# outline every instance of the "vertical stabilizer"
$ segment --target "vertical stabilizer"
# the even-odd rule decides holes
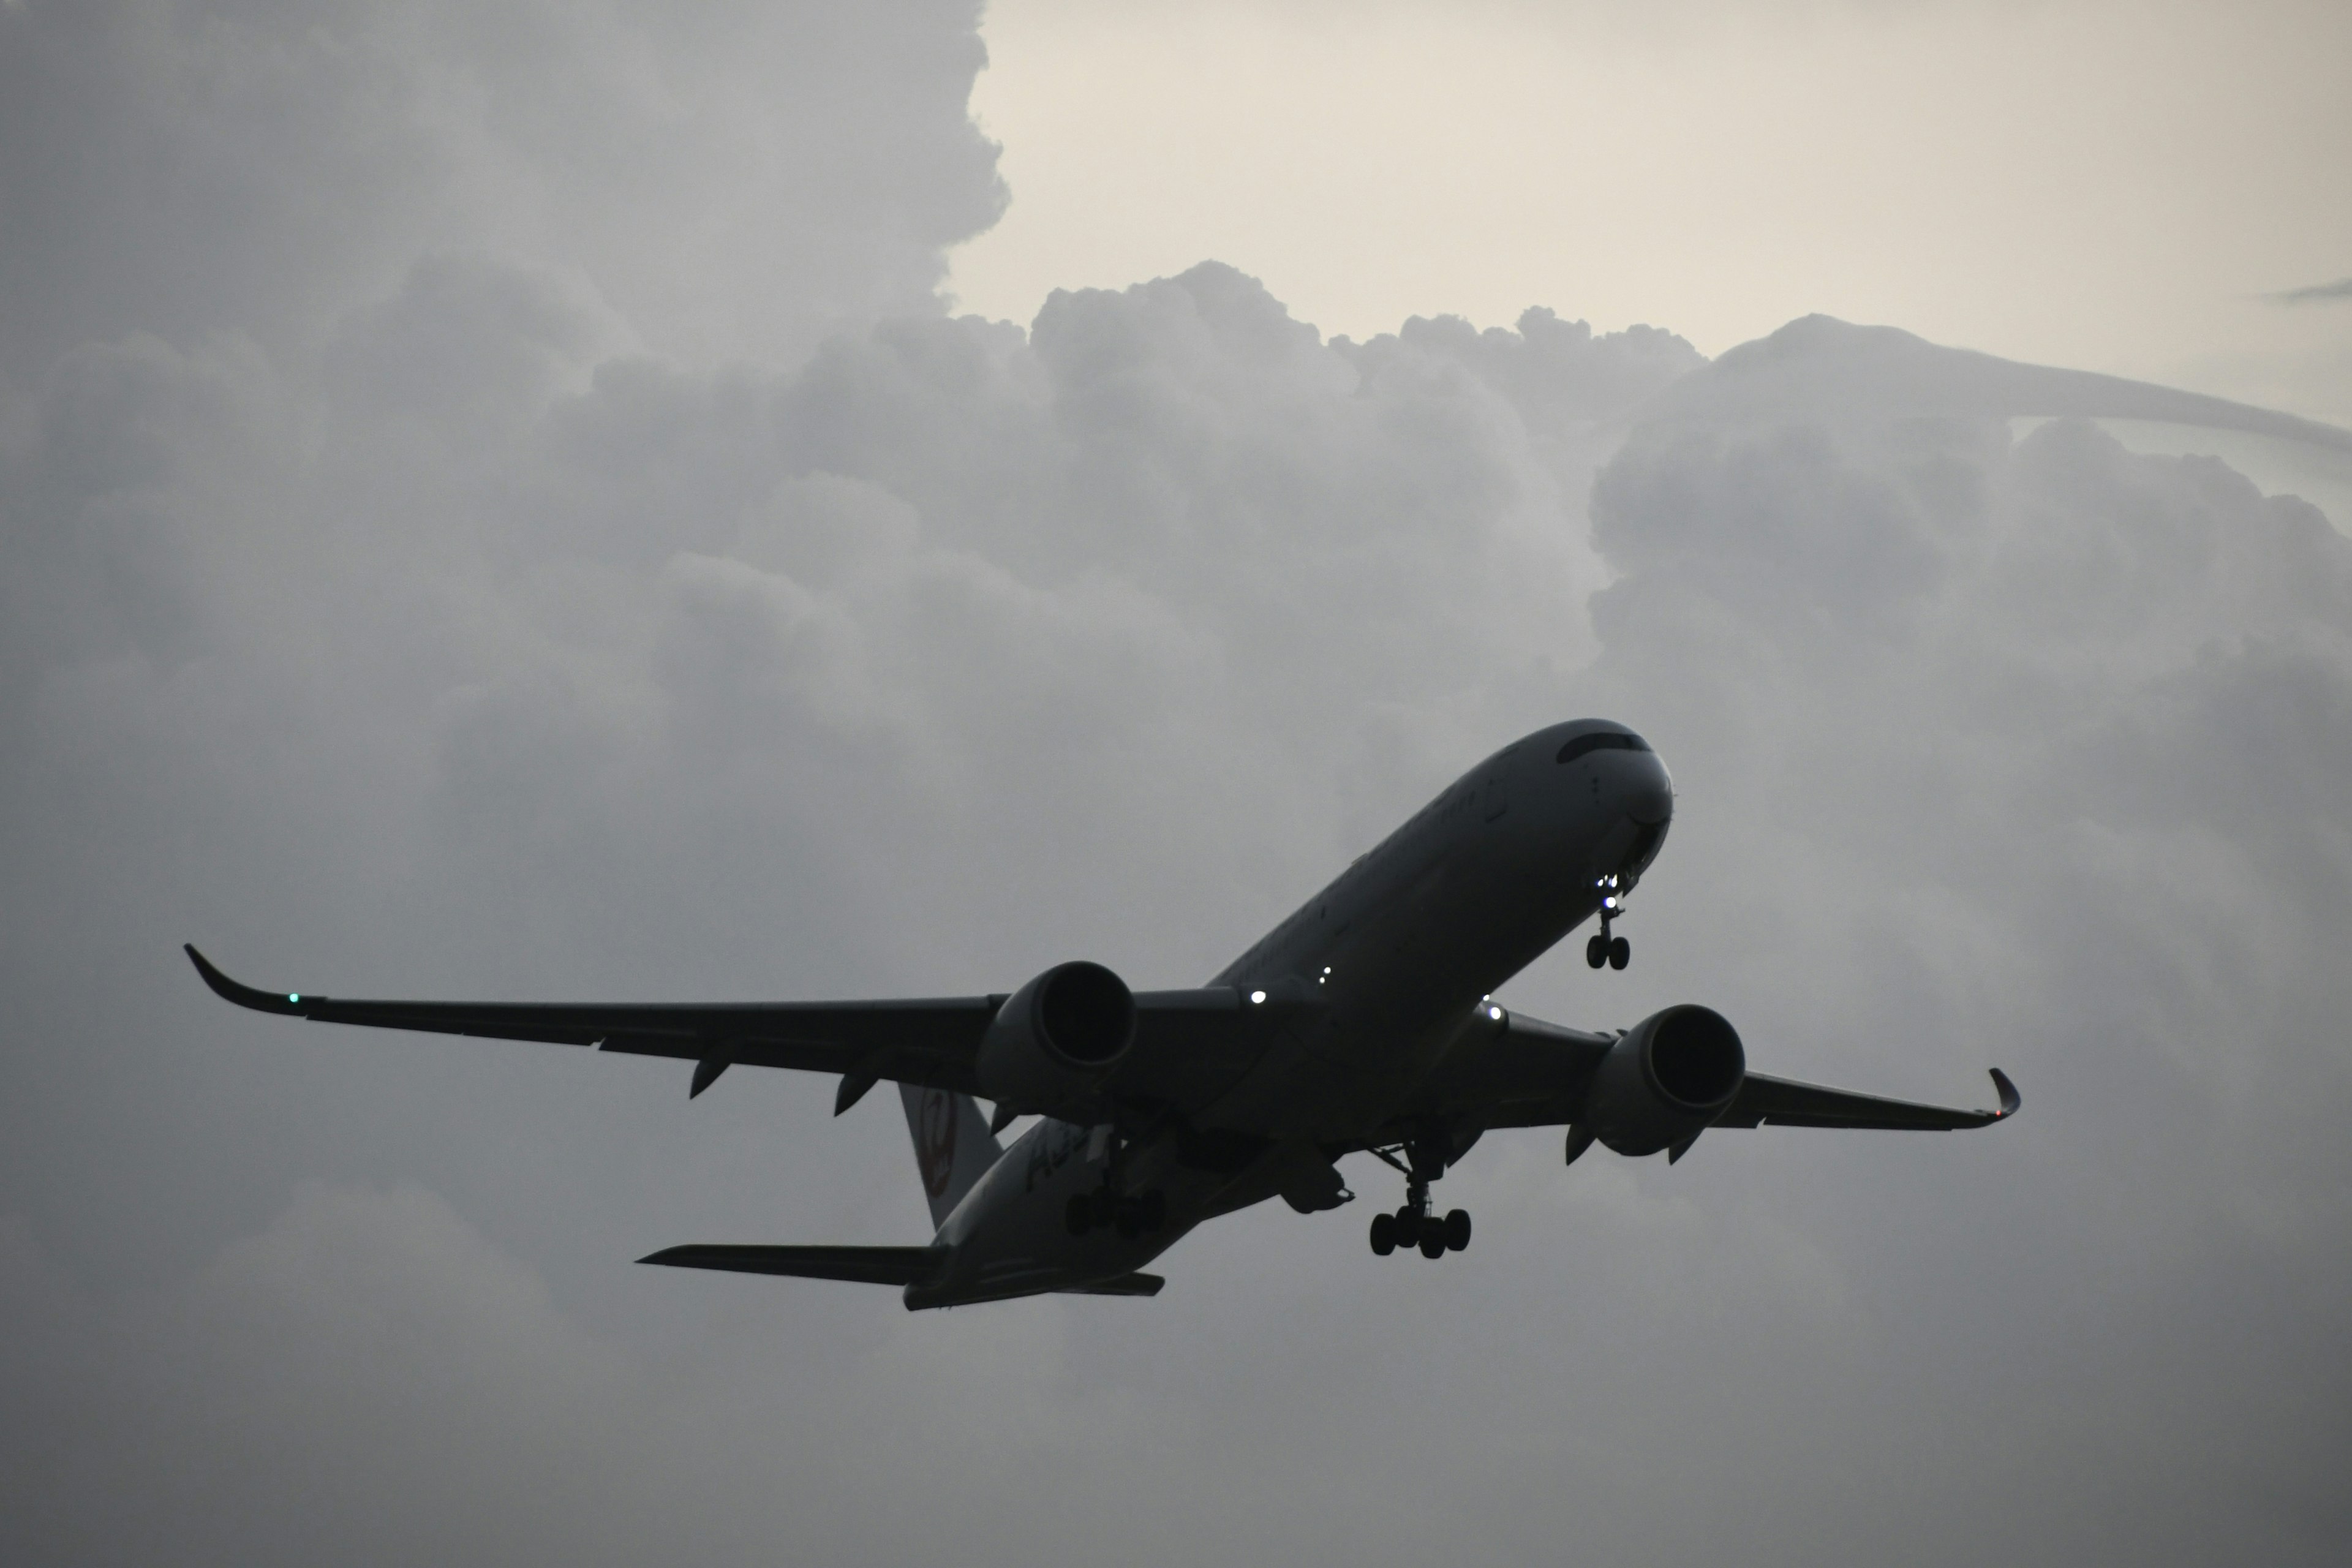
[[[943,1223],[954,1207],[1001,1155],[1001,1147],[971,1098],[961,1093],[901,1083],[900,1089],[925,1194],[935,1228]]]

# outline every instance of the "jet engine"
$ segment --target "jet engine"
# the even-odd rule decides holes
[[[1134,1042],[1137,1013],[1131,991],[1116,973],[1100,964],[1081,961],[1056,965],[1027,983],[1003,1003],[982,1040],[975,1064],[977,1084],[983,1096],[1021,1110],[1084,1122],[1098,1117],[1098,1087]]]
[[[1571,1148],[1596,1138],[1620,1155],[1639,1156],[1671,1148],[1677,1155],[1729,1105],[1745,1078],[1744,1050],[1735,1029],[1720,1014],[1699,1005],[1678,1005],[1654,1015],[1620,1037],[1602,1058],[1590,1080],[1571,1139]]]

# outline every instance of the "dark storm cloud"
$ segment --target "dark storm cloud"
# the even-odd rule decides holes
[[[2352,912],[2352,547],[2320,513],[2208,459],[2137,457],[2073,416],[2014,436],[2011,415],[2275,417],[1811,321],[1707,366],[1678,338],[1527,315],[1508,332],[1424,320],[1366,342],[1327,342],[1233,268],[1053,298],[1027,331],[929,306],[938,246],[998,199],[961,109],[976,52],[964,9],[688,25],[635,11],[354,7],[283,32],[267,10],[0,13],[11,80],[40,62],[177,90],[80,100],[99,143],[176,124],[201,179],[244,104],[311,104],[310,147],[263,150],[241,232],[180,246],[123,199],[131,163],[1,153],[5,202],[47,201],[4,370],[0,975],[0,1538],[11,1561],[820,1560],[1820,1561],[2332,1560],[2344,1540],[2347,1010],[2340,934]],[[681,1068],[544,1047],[310,1030],[222,1008],[176,956],[189,936],[252,980],[354,993],[693,997],[996,989],[1079,953],[1155,984],[1197,980],[1498,741],[1586,711],[1633,721],[1663,749],[1682,795],[1672,844],[1634,901],[1626,974],[1546,960],[1513,988],[1517,1005],[1597,1026],[1696,998],[1737,1018],[1759,1068],[1934,1100],[1983,1100],[1991,1063],[2025,1085],[2017,1123],[1971,1136],[1713,1132],[1677,1166],[1594,1154],[1564,1173],[1555,1134],[1496,1134],[1447,1183],[1480,1242],[1442,1268],[1371,1258],[1357,1217],[1255,1211],[1185,1241],[1157,1302],[1037,1301],[919,1318],[848,1286],[660,1278],[625,1259],[678,1240],[912,1241],[922,1219],[902,1127],[879,1100],[834,1122],[827,1084],[737,1073],[689,1106]],[[878,96],[814,143],[758,82]],[[546,193],[524,244],[473,190]],[[678,265],[600,201],[647,192]],[[633,115],[685,140],[633,164]],[[119,232],[121,279],[68,265]],[[398,174],[356,184],[347,142]]]
[[[2285,305],[2298,305],[2334,302],[2352,299],[2352,278],[2345,278],[2331,282],[2307,286],[2276,292],[2265,297],[2274,302]]]

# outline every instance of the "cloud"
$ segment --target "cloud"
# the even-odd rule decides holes
[[[179,113],[205,181],[260,159],[246,222],[180,247],[119,195],[131,164],[0,140],[12,178],[64,180],[9,347],[0,421],[0,1295],[8,1322],[0,1550],[13,1561],[456,1555],[1008,1561],[1245,1557],[1750,1559],[2330,1559],[2343,1537],[2344,1118],[2352,547],[2322,513],[2207,459],[2135,456],[2084,419],[2273,416],[1812,320],[1710,363],[1664,331],[1602,334],[1538,310],[1507,331],[1421,318],[1370,341],[1328,340],[1235,267],[1053,297],[1028,326],[949,316],[928,297],[937,241],[998,199],[961,100],[976,59],[967,11],[738,33],[615,13],[358,8],[290,37],[247,11],[193,28],[130,10],[0,16],[15,80],[45,60],[118,94],[76,110],[113,129]],[[1673,839],[1628,916],[1638,962],[1622,976],[1547,958],[1512,986],[1516,1005],[1602,1027],[1686,998],[1725,1008],[1760,1068],[1930,1100],[1979,1100],[1995,1063],[2026,1089],[2018,1122],[1965,1137],[1715,1132],[1675,1168],[1595,1154],[1563,1173],[1552,1134],[1494,1135],[1445,1184],[1479,1240],[1442,1269],[1369,1255],[1360,1217],[1390,1177],[1350,1173],[1368,1204],[1320,1220],[1255,1210],[1186,1240],[1156,1302],[1043,1302],[918,1318],[848,1286],[673,1278],[626,1260],[680,1240],[914,1240],[922,1210],[896,1117],[781,1074],[735,1074],[689,1105],[682,1068],[545,1047],[308,1030],[223,1009],[178,961],[189,936],[256,980],[353,993],[683,997],[994,990],[1080,953],[1156,984],[1204,976],[1493,744],[1567,713],[1628,720],[1660,745],[1682,795]],[[801,187],[754,86],[825,74],[882,94]],[[217,129],[234,105],[284,102],[310,145],[268,148]],[[762,296],[759,238],[789,221],[821,227]],[[146,245],[72,277],[78,224]],[[526,226],[467,192],[546,191]]]
[[[205,1471],[207,1528],[269,1552],[237,1520],[286,1433],[308,1433],[325,1530],[375,1517],[388,1473],[488,1537],[625,1556],[663,1500],[688,1495],[761,1548],[1068,1555],[1153,1538],[1312,1552],[1345,1514],[1376,1559],[1474,1535],[1509,1555],[1567,1530],[1633,1552],[1659,1465],[1713,1502],[1679,1517],[1667,1555],[1801,1553],[1818,1538],[1753,1526],[1768,1495],[1868,1551],[1979,1488],[2007,1488],[2010,1546],[2079,1551],[2084,1495],[2192,1546],[2211,1529],[2171,1502],[2213,1449],[2264,1430],[2221,1513],[2284,1552],[2335,1518],[2302,1460],[2336,1439],[2305,1371],[2331,1335],[2345,1215],[2329,1200],[2344,1085],[2328,1045],[2351,854],[2335,825],[2352,637],[2352,561],[2326,520],[2207,460],[2135,458],[2085,425],[1916,413],[1879,398],[1750,424],[1642,416],[1696,361],[1663,333],[1600,337],[1538,314],[1509,333],[1425,321],[1366,343],[1326,342],[1231,268],[1052,300],[1032,329],[919,316],[835,336],[798,368],[697,370],[608,351],[595,310],[551,278],[479,259],[429,258],[387,300],[348,314],[310,371],[244,349],[90,348],[52,381],[15,473],[46,571],[21,634],[10,879],[52,916],[14,949],[26,1062],[16,1181],[54,1271],[247,1279],[123,1378],[241,1366],[244,1317],[320,1371],[258,1407],[252,1454]],[[1995,1059],[2028,1086],[2026,1120],[1950,1142],[1717,1135],[1675,1169],[1559,1167],[1549,1139],[1496,1137],[1453,1180],[1482,1225],[1475,1308],[1454,1277],[1371,1274],[1354,1226],[1254,1215],[1186,1243],[1149,1318],[1052,1305],[938,1330],[831,1292],[678,1294],[634,1279],[626,1257],[691,1237],[905,1240],[920,1224],[896,1126],[828,1122],[816,1092],[778,1076],[695,1102],[656,1065],[444,1043],[260,1033],[179,981],[170,941],[199,933],[264,976],[347,990],[686,995],[989,988],[1079,952],[1158,984],[1197,978],[1496,738],[1576,710],[1632,719],[1664,750],[1685,796],[1672,850],[1636,901],[1637,966],[1611,992],[1549,963],[1517,987],[1532,1011],[1603,1025],[1687,995],[1728,1008],[1769,1068],[1926,1098],[1973,1100]],[[301,1292],[391,1242],[340,1199],[255,1210],[296,1179],[397,1180],[429,1171],[459,1268],[412,1374]],[[198,1376],[172,1421],[100,1428],[65,1459],[59,1499],[100,1497],[101,1455],[178,1451],[258,1370]],[[1016,1500],[1140,1470],[1169,1479],[1113,1508],[1035,1511]],[[494,1493],[470,1491],[427,1433],[488,1430]],[[919,1479],[889,1517],[857,1504],[846,1455]],[[465,1368],[547,1341],[490,1415]],[[131,1001],[58,988],[90,956],[142,981]],[[2203,1362],[2202,1313],[2253,1323],[2259,1351]],[[1424,1475],[1428,1442],[1458,1457],[1402,1510],[1378,1477]],[[521,1506],[562,1474],[568,1482],[577,1528]],[[791,1455],[789,1486],[747,1476],[737,1447]],[[1417,1437],[1383,1438],[1382,1408],[1418,1399]],[[72,1530],[135,1540],[61,1502]],[[117,1127],[153,1129],[126,1168]]]
[[[1715,422],[1884,416],[1896,410],[1920,416],[1986,418],[2027,416],[2133,419],[2241,431],[2352,452],[2352,431],[2246,405],[2113,376],[2021,363],[1933,344],[1894,327],[1853,325],[1822,315],[1790,322],[1766,338],[1731,349],[1698,374],[1671,384],[1642,414],[1657,421]]]
[[[89,337],[116,335],[126,320],[178,343],[207,331],[236,331],[290,346],[394,288],[420,252],[472,248],[560,272],[607,302],[650,349],[696,359],[800,353],[829,321],[929,308],[945,246],[986,229],[1005,202],[993,154],[963,107],[984,57],[971,0],[922,0],[856,26],[806,5],[731,4],[684,13],[611,5],[471,6],[413,0],[333,6],[295,23],[268,3],[118,0],[70,5],[37,1],[0,16],[0,174],[13,231],[0,274],[11,308],[0,333],[0,361],[21,374]]]
[[[2334,302],[2352,298],[2352,278],[2346,278],[2330,282],[2312,285],[2279,291],[2265,297],[2273,302],[2284,305],[2299,305]]]

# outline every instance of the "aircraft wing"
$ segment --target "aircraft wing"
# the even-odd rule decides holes
[[[1615,1037],[1570,1029],[1513,1012],[1444,1064],[1428,1087],[1424,1110],[1465,1129],[1563,1125],[1577,1121],[1591,1074]],[[1887,1099],[1750,1072],[1713,1126],[1749,1128],[1770,1125],[1857,1129],[1953,1130],[1985,1126],[2016,1113],[2021,1097],[2005,1073],[1992,1069],[1999,1110],[1962,1110]]]
[[[738,1063],[841,1075],[836,1110],[845,1109],[879,1079],[982,1093],[973,1077],[977,1047],[1005,995],[864,1001],[720,1004],[561,1004],[361,1000],[260,990],[231,979],[190,944],[185,951],[205,983],[223,998],[247,1008],[320,1022],[561,1044],[696,1061],[692,1092],[698,1094],[728,1066]],[[1198,1102],[1245,1070],[1259,1045],[1255,1020],[1244,1026],[1238,998],[1229,988],[1137,993],[1138,1038],[1114,1088],[1161,1102]]]
[[[1999,1099],[1999,1110],[1958,1110],[1876,1097],[1749,1073],[1731,1103],[1713,1125],[1719,1127],[1753,1127],[1766,1125],[1899,1130],[1955,1130],[1986,1126],[2015,1113],[2021,1103],[2018,1091],[2005,1074],[1998,1068],[1990,1070]]]

